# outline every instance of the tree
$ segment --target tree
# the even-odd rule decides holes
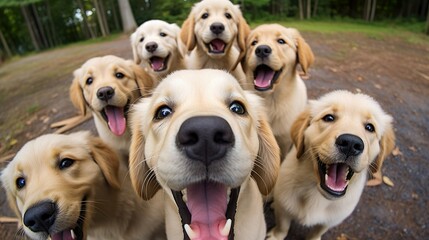
[[[426,31],[425,31],[428,36],[429,34],[429,3],[428,5],[427,13],[426,26]]]
[[[129,0],[118,0],[119,8],[122,21],[123,31],[126,33],[130,33],[134,31],[137,27],[137,25],[132,11],[130,5]]]

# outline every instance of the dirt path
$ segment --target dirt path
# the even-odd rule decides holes
[[[394,123],[399,151],[386,160],[383,171],[394,183],[393,188],[386,185],[365,189],[362,199],[354,213],[341,224],[324,235],[323,239],[335,239],[341,236],[347,237],[341,239],[423,239],[429,236],[429,218],[427,214],[429,206],[429,192],[427,187],[429,167],[427,160],[429,153],[429,44],[413,44],[400,39],[392,38],[376,39],[360,34],[341,33],[335,34],[303,33],[305,37],[315,52],[317,64],[310,70],[311,78],[306,81],[310,99],[336,89],[345,89],[355,92],[363,92],[371,95],[382,104],[383,108],[395,118]],[[72,116],[76,113],[69,100],[68,90],[72,77],[72,71],[77,68],[88,58],[101,55],[112,54],[127,58],[132,57],[128,40],[125,36],[112,41],[87,45],[76,45],[31,56],[0,66],[0,152],[3,156],[16,151],[28,140],[41,134],[54,131],[48,128],[50,123]],[[4,193],[0,192],[0,215],[13,216],[6,203]],[[14,228],[2,226],[0,230],[0,239],[8,239]],[[88,122],[77,129],[94,129],[92,123]]]

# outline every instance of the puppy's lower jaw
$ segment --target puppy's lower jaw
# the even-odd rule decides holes
[[[111,106],[109,105],[104,108],[101,112],[101,114],[108,125],[111,132],[117,136],[120,136],[124,134],[126,130],[126,114],[128,110],[129,106],[128,102],[127,105],[124,107]]]
[[[164,58],[156,56],[154,56],[149,59],[150,65],[153,71],[158,72],[160,72],[166,70],[168,65],[168,61],[170,56],[169,54],[168,56]]]
[[[226,45],[227,44],[223,41],[219,39],[213,39],[209,44],[208,42],[207,47],[209,51],[209,53],[217,54],[221,54],[225,53]]]
[[[336,198],[344,196],[347,190],[348,184],[354,173],[353,169],[345,163],[340,163],[326,164],[318,159],[318,170],[320,177],[320,186],[322,190],[329,194],[329,197],[333,197]],[[327,196],[324,194],[325,198]]]

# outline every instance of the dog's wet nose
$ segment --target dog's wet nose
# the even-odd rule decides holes
[[[54,223],[56,219],[57,213],[57,209],[56,205],[52,202],[42,202],[28,209],[24,215],[23,221],[26,226],[34,232],[49,232],[49,230]]]
[[[113,88],[111,87],[103,87],[99,89],[98,88],[97,94],[97,98],[101,100],[106,101],[110,100],[114,95],[115,92]]]
[[[261,45],[256,48],[255,53],[258,57],[263,58],[267,57],[271,54],[272,50],[268,45]]]
[[[181,126],[176,137],[176,143],[179,149],[183,149],[186,154],[191,159],[204,162],[208,165],[213,161],[224,157],[229,149],[234,145],[235,139],[234,134],[228,122],[223,118],[215,116],[198,116],[187,119]]]
[[[150,42],[146,44],[145,47],[148,52],[153,53],[158,48],[158,44],[155,42]]]
[[[218,34],[222,33],[225,29],[225,27],[222,23],[216,22],[210,25],[210,27],[211,32],[215,33],[213,34]]]
[[[335,143],[339,151],[348,157],[351,156],[356,156],[362,153],[364,149],[364,143],[360,137],[350,134],[342,134],[337,138]]]

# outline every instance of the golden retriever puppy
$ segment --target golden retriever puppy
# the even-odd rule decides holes
[[[236,68],[242,53],[245,51],[245,37],[250,33],[250,28],[243,17],[238,5],[234,5],[228,0],[204,0],[195,4],[182,26],[180,37],[185,46],[188,51],[192,51],[189,57],[188,69],[195,69],[210,68],[217,69],[228,70],[240,81],[244,81],[244,74],[241,67]]]
[[[180,51],[181,47],[179,40],[180,27],[175,24],[171,24],[161,20],[151,20],[143,23],[137,29],[130,37],[134,60],[136,64],[144,63],[153,79],[160,80],[170,73],[177,70],[185,69],[184,59]]]
[[[311,49],[296,29],[290,28],[286,28],[277,24],[269,24],[259,26],[252,31],[247,40],[246,44],[247,50],[242,62],[242,64],[246,77],[245,89],[256,89],[257,93],[265,99],[265,106],[267,110],[269,122],[272,128],[281,149],[282,161],[292,145],[290,134],[290,128],[294,120],[305,107],[307,99],[307,92],[306,87],[297,70],[297,64],[300,64],[304,72],[307,73],[309,66],[314,62],[314,57]]]
[[[127,116],[130,105],[137,101],[143,95],[148,94],[155,84],[148,74],[131,60],[127,60],[114,56],[109,55],[102,57],[96,57],[88,60],[78,69],[74,71],[74,79],[70,88],[70,94],[71,100],[75,107],[79,109],[82,115],[86,114],[88,109],[92,112],[97,130],[100,137],[123,156],[128,156],[131,135],[127,129]]]
[[[21,228],[29,238],[38,240],[47,239],[57,240],[108,239],[165,239],[163,208],[163,193],[158,194],[150,202],[143,201],[132,189],[125,161],[119,161],[118,156],[105,144],[99,138],[93,137],[87,132],[79,132],[68,135],[50,134],[41,136],[25,144],[15,157],[2,172],[1,179],[7,194],[9,203],[19,219]]]
[[[205,69],[203,70],[184,70],[173,73],[163,80],[155,90],[152,97],[144,99],[133,107],[132,115],[132,141],[130,151],[130,173],[134,189],[145,199],[150,199],[161,187],[171,196],[166,205],[166,229],[168,239],[229,239],[233,238],[239,240],[264,239],[266,231],[261,194],[268,194],[274,185],[280,163],[278,146],[266,120],[260,98],[252,93],[244,91],[233,76],[221,70]]]
[[[269,239],[284,239],[287,234],[292,220],[308,227],[313,227],[307,239],[319,239],[330,228],[340,223],[353,212],[360,198],[370,171],[375,172],[380,167],[379,163],[391,152],[394,145],[394,135],[391,123],[393,118],[384,112],[378,103],[369,96],[362,94],[356,94],[346,91],[335,91],[322,97],[316,101],[310,101],[309,105],[293,124],[291,132],[294,146],[282,163],[278,181],[275,186],[274,193],[274,207],[276,218],[276,226],[269,234]]]

